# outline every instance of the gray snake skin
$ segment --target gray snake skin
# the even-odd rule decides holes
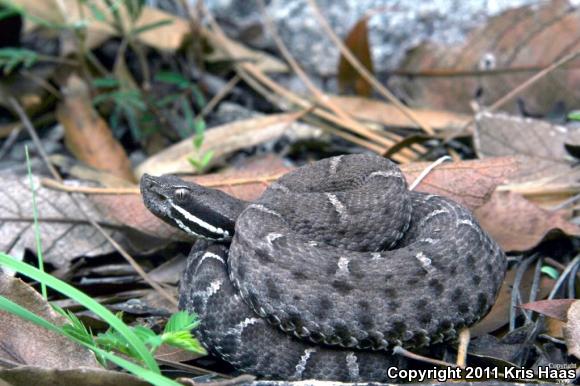
[[[180,307],[197,313],[202,318],[197,337],[211,352],[243,371],[268,379],[315,379],[349,381],[392,381],[386,372],[389,366],[404,366],[403,360],[390,352],[396,346],[417,350],[435,343],[454,339],[459,329],[480,319],[492,305],[505,274],[506,259],[500,248],[482,229],[469,211],[450,199],[408,190],[405,180],[396,165],[381,157],[369,155],[350,155],[325,159],[292,171],[271,185],[256,202],[249,203],[237,200],[220,192],[168,176],[156,177],[144,176],[141,185],[145,204],[155,215],[195,236],[205,239],[193,247],[180,287]]]

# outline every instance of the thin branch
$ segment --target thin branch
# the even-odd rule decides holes
[[[490,106],[482,110],[485,112],[492,112],[498,109],[546,76],[552,72],[580,55],[580,51],[575,51],[563,57],[559,60],[535,74],[500,98]],[[475,122],[477,115],[475,115],[460,129],[451,133],[446,136],[446,140],[451,139],[459,133],[464,131]]]
[[[299,106],[303,109],[309,109],[313,107],[313,104],[304,100],[295,94],[279,85],[261,71],[255,64],[248,62],[241,62],[235,61],[234,65],[243,80],[251,84],[252,78],[257,80],[291,103]],[[198,2],[199,6],[214,33],[207,37],[219,40],[217,42],[226,53],[233,57],[232,53],[228,49],[228,40],[223,31],[216,21],[212,14],[208,11],[203,2]],[[351,125],[350,122],[346,122],[335,115],[321,108],[314,108],[313,113],[324,119],[355,132],[356,132],[356,126]],[[381,137],[374,133],[371,133],[372,139],[379,138],[378,141],[386,146],[392,146],[393,142]],[[402,154],[395,154],[392,158],[400,162],[409,162],[413,157],[406,156]],[[190,14],[193,12],[190,6],[187,7]]]
[[[415,113],[400,102],[396,96],[389,91],[386,87],[381,84],[373,74],[368,71],[352,53],[351,51],[342,41],[331,28],[326,19],[322,14],[315,0],[307,0],[322,28],[339,49],[341,53],[345,58],[373,88],[389,101],[408,118],[424,130],[427,134],[431,135],[435,134],[434,130],[427,123],[422,121]]]
[[[416,360],[435,365],[442,366],[447,366],[453,368],[457,368],[458,366],[452,363],[447,362],[440,360],[423,356],[409,351],[405,349],[400,346],[396,346],[393,350],[394,354],[403,356],[407,358]]]
[[[105,238],[127,261],[143,279],[147,283],[158,292],[172,304],[177,306],[177,300],[156,282],[149,277],[149,276],[126,250],[115,240],[93,219],[88,215],[74,196],[69,195],[70,199],[77,208],[84,216],[88,222],[102,234]],[[50,161],[45,151],[33,125],[25,112],[16,99],[10,98],[10,103],[16,113],[32,139],[41,157],[47,166],[54,179],[62,183],[63,179]]]

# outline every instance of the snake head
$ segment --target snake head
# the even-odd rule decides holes
[[[173,175],[153,176],[144,173],[141,179],[140,186],[144,204],[153,214],[171,225],[179,228],[193,237],[219,241],[225,241],[230,240],[234,233],[235,222],[238,216],[248,203],[230,196],[218,190],[209,188],[190,182],[185,181]]]

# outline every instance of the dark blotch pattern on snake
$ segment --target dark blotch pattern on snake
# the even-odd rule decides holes
[[[197,336],[207,348],[239,369],[265,378],[298,380],[311,378],[350,381],[386,381],[388,366],[403,366],[402,359],[389,352],[396,346],[415,349],[455,338],[459,329],[480,319],[492,306],[505,273],[506,259],[500,248],[482,229],[469,211],[450,199],[408,190],[403,176],[395,164],[381,157],[368,155],[349,155],[322,160],[288,173],[270,186],[256,202],[247,203],[198,185],[181,182],[173,177],[143,177],[142,188],[145,203],[152,212],[189,233],[220,241],[199,241],[191,252],[180,290],[180,307],[197,312],[201,319]]]

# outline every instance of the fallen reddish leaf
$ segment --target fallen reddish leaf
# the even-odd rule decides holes
[[[92,352],[56,332],[47,330],[8,312],[0,311],[0,318],[2,322],[0,326],[0,356],[2,363],[9,363],[14,366],[29,365],[55,369],[73,369],[80,366],[100,368]],[[61,325],[67,323],[67,319],[55,312],[49,304],[31,287],[19,279],[0,273],[0,295],[5,297],[54,324]]]
[[[65,142],[70,151],[80,160],[91,166],[130,181],[134,181],[130,162],[121,144],[114,138],[108,125],[93,108],[87,85],[76,75],[69,78],[64,92],[66,100],[57,108],[57,117],[65,130]]]
[[[524,251],[532,249],[551,233],[557,230],[562,231],[569,235],[580,236],[580,227],[568,221],[570,217],[569,211],[549,211],[541,208],[529,201],[520,194],[507,191],[503,192],[494,192],[491,198],[486,204],[475,210],[475,214],[482,226],[500,245],[505,251]]]
[[[510,183],[524,182],[528,185],[537,180],[537,185],[546,189],[556,184],[565,184],[576,185],[579,177],[580,173],[573,163],[564,146],[565,142],[573,138],[580,130],[553,124],[546,121],[503,114],[482,113],[477,116],[474,137],[475,148],[480,158],[489,157],[518,156],[523,160],[519,173],[510,179]]]
[[[530,303],[523,304],[519,306],[524,309],[531,310],[546,316],[563,321],[567,321],[567,315],[568,311],[571,306],[575,301],[574,299],[552,299],[550,300],[542,300]]]
[[[420,128],[416,122],[412,121],[398,108],[392,104],[376,99],[372,99],[353,96],[329,96],[332,103],[336,105],[341,109],[359,119],[363,121],[369,121],[378,123],[387,126]],[[428,122],[432,128],[441,130],[453,128],[457,129],[463,127],[471,118],[469,115],[456,113],[450,111],[421,108],[413,108],[407,107],[423,122]]]
[[[505,183],[518,173],[521,167],[520,161],[513,157],[499,157],[482,160],[465,161],[444,163],[433,169],[415,190],[449,197],[473,210],[481,206],[487,202],[497,186]],[[401,169],[404,173],[408,183],[412,183],[431,163],[413,163],[401,165]]]
[[[348,34],[344,41],[345,45],[365,68],[371,73],[373,73],[373,65],[368,37],[368,30],[367,25],[369,17],[365,16],[357,22]],[[353,88],[357,95],[369,97],[372,93],[372,87],[349,62],[342,54],[338,65],[337,77],[340,89],[342,93],[352,92]]]
[[[536,71],[553,63],[565,55],[580,50],[580,42],[577,38],[580,34],[580,13],[565,0],[558,0],[533,4],[508,10],[488,20],[484,26],[473,31],[463,45],[453,47],[424,44],[410,51],[400,71],[416,75],[397,78],[396,83],[416,105],[468,113],[472,111],[470,103],[478,95],[478,101],[483,105],[490,105],[532,76]],[[546,115],[558,101],[570,106],[575,106],[580,95],[580,76],[576,69],[579,62],[578,58],[543,78],[521,94],[520,98],[524,103],[527,110],[536,114]],[[517,111],[515,99],[504,106],[505,110]],[[495,69],[522,69],[521,71],[487,72]],[[416,73],[425,73],[432,76],[418,77]]]

